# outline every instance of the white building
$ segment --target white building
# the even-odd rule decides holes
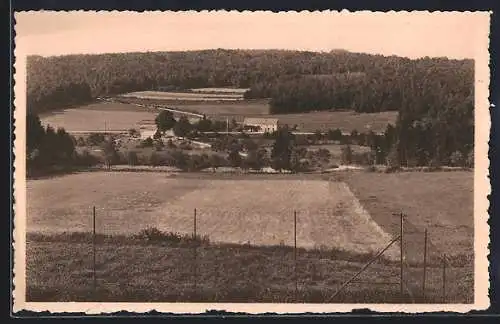
[[[277,118],[245,118],[243,124],[244,130],[252,132],[260,132],[271,133],[275,131],[277,131],[279,123]]]

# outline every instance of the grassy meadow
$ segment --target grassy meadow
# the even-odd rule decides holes
[[[329,300],[341,285],[364,266],[371,255],[349,254],[326,250],[298,250],[296,274],[293,249],[285,247],[260,247],[224,244],[199,246],[196,250],[196,263],[194,247],[151,243],[136,243],[126,238],[121,242],[99,242],[96,247],[96,270],[97,288],[93,289],[91,240],[73,242],[69,237],[49,238],[35,237],[27,242],[27,301],[87,301],[126,302],[182,302],[191,301],[214,302],[236,302],[383,303],[472,303],[473,276],[462,267],[448,267],[448,288],[444,300],[441,291],[441,268],[435,264],[428,267],[426,296],[423,300],[420,288],[421,268],[407,268],[403,299],[399,294],[398,276],[399,270],[397,263],[379,260],[333,299]],[[297,277],[297,293],[295,293],[295,277]]]
[[[130,104],[102,102],[79,107],[47,113],[40,116],[41,121],[43,125],[50,125],[54,127],[62,127],[71,132],[102,131],[106,130],[111,131],[126,131],[131,128],[139,129],[141,121],[149,121],[154,120],[157,114],[156,111],[143,108]]]
[[[429,247],[435,254],[439,255],[444,253],[451,257],[464,256],[472,254],[474,240],[473,179],[474,173],[469,171],[456,171],[452,172],[406,172],[389,174],[379,173],[347,173],[343,178],[374,220],[390,233],[395,234],[399,232],[400,218],[391,214],[403,212],[407,215],[404,221],[408,249],[412,248],[411,254],[416,258],[421,258],[424,238],[424,229],[428,229],[428,238],[431,243]]]
[[[66,176],[28,181],[28,232],[50,232],[89,231],[91,227],[92,205],[97,207],[97,231],[106,234],[134,233],[151,226],[163,231],[187,233],[192,233],[194,208],[197,208],[197,230],[200,235],[207,235],[213,242],[260,245],[293,245],[293,211],[297,211],[297,244],[301,247],[314,248],[325,247],[362,253],[370,253],[379,250],[392,239],[373,221],[344,183],[315,180],[269,180],[223,179],[215,180],[174,177],[168,174],[156,174],[149,172],[88,172]],[[389,258],[397,258],[397,248],[387,252]]]
[[[402,210],[409,215],[405,222],[405,302],[442,302],[442,273],[440,255],[444,252],[448,254],[446,303],[473,303],[472,222],[472,172],[390,173],[346,172],[337,176],[303,175],[212,175],[133,172],[88,172],[78,174],[28,181],[27,256],[28,299],[34,301],[180,301],[233,302],[326,302],[347,279],[361,269],[369,259],[398,233],[398,219],[391,214]],[[399,293],[399,247],[397,243],[331,302],[402,302]],[[152,225],[164,232],[192,233],[194,208],[197,208],[197,234],[208,237],[210,242],[197,247],[196,271],[193,246],[169,242],[137,241],[130,236]],[[94,204],[97,208],[97,233],[108,238],[97,240],[97,292],[92,289],[91,261],[91,211]],[[422,266],[421,254],[422,232],[427,226],[430,242],[428,262],[426,300],[421,298]],[[297,210],[297,259],[298,293],[295,297],[293,249],[293,209]],[[197,277],[197,289],[194,288],[194,272]]]

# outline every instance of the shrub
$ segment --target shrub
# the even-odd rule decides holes
[[[100,133],[91,133],[87,138],[87,145],[90,146],[96,146],[102,144],[106,139],[104,135]]]
[[[127,158],[126,156],[127,162],[127,164],[131,166],[137,165],[139,164],[139,160],[138,157],[137,152],[133,151],[129,151],[128,153],[127,151]]]
[[[99,160],[94,156],[90,154],[88,150],[84,150],[79,154],[77,154],[76,159],[77,165],[88,167],[95,165],[99,163]]]
[[[164,232],[160,230],[155,227],[149,227],[142,230],[137,234],[133,236],[137,240],[143,240],[149,242],[161,242],[179,244],[194,244],[198,245],[205,244],[209,244],[209,237],[207,236],[193,235],[176,233],[172,232]]]
[[[352,162],[353,156],[353,152],[351,147],[349,146],[351,145],[346,145],[341,148],[341,158],[342,164],[351,164]]]
[[[76,146],[83,147],[81,146],[86,146],[86,143],[83,137],[79,137],[76,142]]]
[[[156,151],[161,151],[163,149],[164,145],[163,141],[160,139],[158,139],[154,141],[154,144]]]
[[[466,161],[466,166],[470,168],[473,168],[474,166],[474,150],[472,150],[468,153]]]
[[[167,142],[167,148],[171,149],[176,148],[178,147],[173,143],[173,142],[170,138]]]
[[[165,164],[165,162],[161,155],[156,152],[152,152],[149,157],[149,164],[152,166],[159,166]]]
[[[460,151],[456,151],[452,153],[450,157],[450,161],[451,165],[456,167],[460,166],[464,166],[465,162],[465,160],[463,155]]]
[[[132,128],[128,130],[128,134],[133,137],[136,137],[140,135],[138,131],[136,129]]]
[[[154,143],[152,138],[150,137],[147,138],[141,142],[140,147],[152,147]]]

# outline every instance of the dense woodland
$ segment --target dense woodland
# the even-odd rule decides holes
[[[273,50],[252,51],[242,50],[207,50],[188,52],[168,52],[86,55],[74,55],[45,58],[32,55],[28,61],[28,109],[34,113],[57,109],[92,101],[97,97],[113,95],[125,92],[165,88],[184,89],[199,87],[234,87],[251,88],[244,96],[248,98],[270,98],[271,113],[283,113],[343,109],[351,109],[360,112],[399,111],[399,115],[394,143],[392,149],[401,164],[410,163],[419,165],[438,164],[449,164],[452,155],[459,151],[464,157],[473,153],[474,115],[474,62],[470,60],[451,60],[444,58],[426,58],[414,60],[392,56],[388,57],[339,51],[323,53]]]

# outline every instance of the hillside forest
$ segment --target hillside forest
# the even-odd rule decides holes
[[[202,87],[227,87],[250,88],[245,94],[245,98],[270,98],[270,113],[289,113],[328,110],[352,110],[362,113],[386,111],[399,111],[393,148],[399,164],[413,162],[418,165],[439,164],[448,164],[452,155],[458,152],[465,156],[473,155],[474,129],[474,60],[452,60],[445,58],[428,58],[416,59],[336,51],[325,53],[273,50],[217,50],[180,52],[157,52],[90,55],[74,55],[51,57],[30,56],[28,60],[27,77],[27,94],[28,112],[35,114],[90,102],[100,97],[135,91],[158,89],[181,90]]]

